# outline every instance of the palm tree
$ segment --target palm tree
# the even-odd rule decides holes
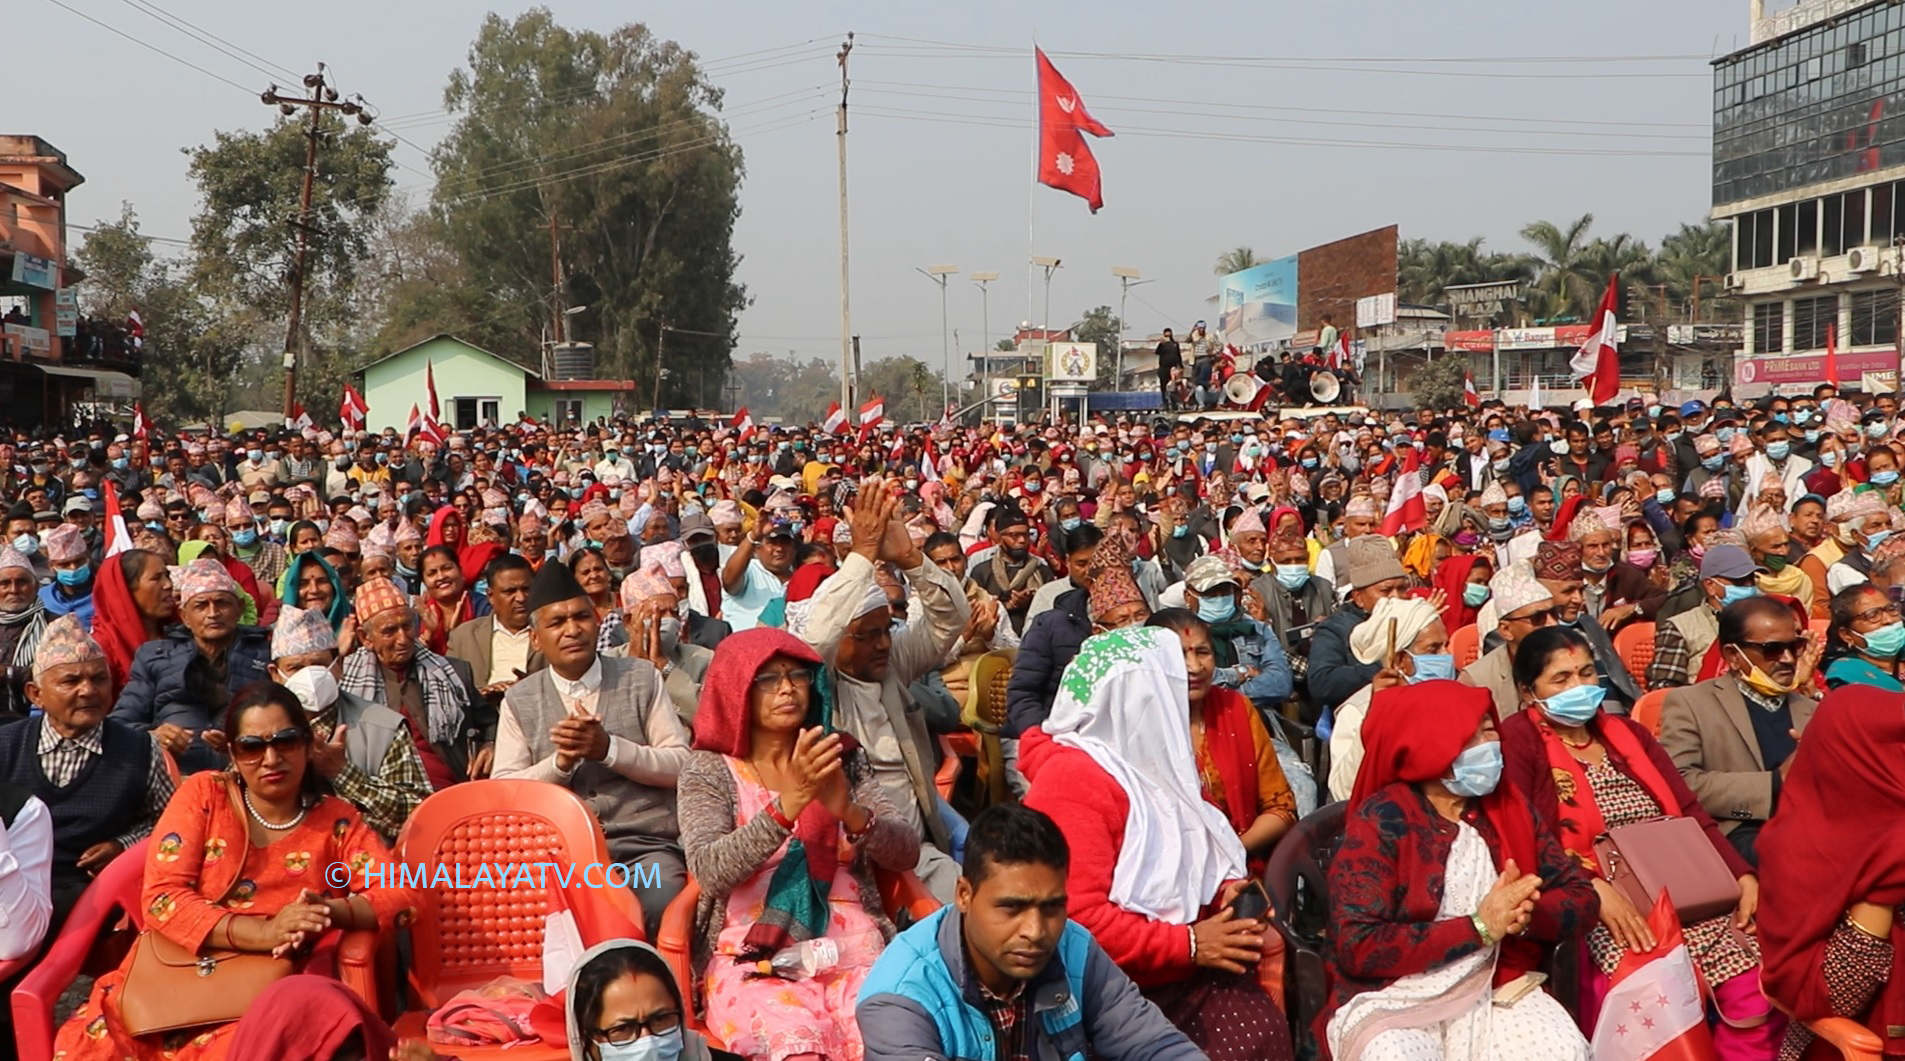
[[[1653,262],[1653,279],[1663,286],[1671,303],[1690,302],[1696,278],[1720,278],[1731,268],[1732,231],[1728,223],[1715,221],[1699,225],[1681,224],[1678,231],[1663,238]],[[1712,291],[1716,300],[1725,297],[1718,291]]]
[[[1543,316],[1554,317],[1570,315],[1584,320],[1596,304],[1607,281],[1606,272],[1597,272],[1600,262],[1616,255],[1602,254],[1597,261],[1589,252],[1588,232],[1593,222],[1593,214],[1585,214],[1563,227],[1544,221],[1533,222],[1521,229],[1521,236],[1536,248],[1531,260],[1536,274],[1533,286],[1537,306]]]
[[[1249,269],[1261,263],[1251,247],[1241,245],[1219,255],[1214,270],[1216,275],[1223,276]]]

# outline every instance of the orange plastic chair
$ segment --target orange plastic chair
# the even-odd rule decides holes
[[[696,910],[701,894],[699,882],[690,874],[685,888],[671,903],[664,914],[655,945],[672,970],[682,997],[687,1003],[686,1024],[693,1030],[706,1032],[700,997],[694,992],[692,958]],[[886,913],[903,927],[931,915],[942,906],[913,872],[896,873],[876,868],[875,875]],[[710,1039],[711,1044],[720,1049],[720,1044]]]
[[[962,766],[959,754],[947,737],[941,736],[937,741],[942,754],[942,760],[935,775],[935,783],[941,799],[950,803]]]
[[[1656,624],[1652,622],[1632,622],[1616,633],[1613,642],[1614,651],[1637,681],[1645,682],[1645,670],[1650,664],[1655,652]]]
[[[1480,657],[1480,637],[1476,624],[1470,624],[1459,628],[1449,635],[1448,650],[1454,657],[1455,666],[1459,670],[1467,668]]]
[[[1807,1028],[1837,1051],[1844,1061],[1883,1061],[1883,1042],[1877,1034],[1855,1021],[1844,1017],[1829,1017],[1803,1023]],[[1773,1006],[1790,1015],[1788,1008],[1777,1000],[1769,998]]]
[[[582,879],[581,867],[612,862],[601,826],[588,805],[567,788],[541,781],[492,779],[463,783],[429,796],[410,816],[397,840],[398,860],[405,865],[424,864],[473,882],[481,866],[547,863],[578,868],[565,889],[549,872],[535,884],[519,877],[492,887],[417,890],[417,915],[409,927],[413,949],[409,981],[415,1009],[400,1014],[394,1024],[401,1037],[423,1036],[429,1015],[458,992],[482,986],[500,975],[541,983],[544,918],[555,910],[572,910],[584,946],[619,938],[644,939],[639,905],[628,889],[592,887]],[[566,1044],[491,1048],[458,1046],[457,1055],[467,1061],[507,1057],[510,1061],[567,1061]]]
[[[1645,693],[1633,706],[1630,717],[1636,723],[1644,727],[1657,738],[1660,733],[1665,699],[1671,690],[1661,689]]]

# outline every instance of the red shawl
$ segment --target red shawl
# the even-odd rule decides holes
[[[1440,680],[1383,689],[1373,696],[1361,730],[1364,754],[1348,807],[1352,817],[1365,800],[1395,782],[1419,783],[1443,779],[1494,704],[1487,689]],[[1490,825],[1501,842],[1497,869],[1512,860],[1523,873],[1537,871],[1540,865],[1533,817],[1526,797],[1504,781],[1490,794],[1470,802]],[[1539,966],[1544,948],[1533,940],[1516,937],[1503,941],[1494,983],[1504,984]],[[1440,867],[1413,866],[1403,876],[1413,887],[1426,887],[1430,878],[1440,881]],[[1429,908],[1440,904],[1437,895]]]
[[[1555,780],[1560,810],[1558,833],[1565,852],[1598,877],[1602,874],[1593,850],[1594,841],[1608,829],[1592,793],[1584,764],[1570,753],[1537,706],[1528,711],[1539,733]],[[1682,815],[1683,809],[1633,730],[1623,725],[1604,725],[1599,714],[1589,725],[1591,732],[1600,738],[1662,809],[1662,813],[1673,818]]]
[[[441,506],[432,516],[426,536],[426,546],[446,545],[455,550],[466,587],[471,587],[482,578],[488,565],[495,557],[506,550],[502,544],[494,541],[472,544],[468,542],[468,535],[461,516],[453,506]]]
[[[1588,495],[1584,492],[1560,503],[1550,528],[1545,538],[1550,541],[1566,541],[1567,531],[1578,510],[1589,501]]]
[[[92,634],[103,650],[109,667],[114,700],[126,686],[133,658],[139,646],[147,640],[145,625],[121,568],[120,556],[112,556],[102,562],[93,590],[94,614]]]
[[[1467,605],[1464,595],[1469,578],[1475,565],[1488,559],[1480,554],[1450,555],[1436,567],[1432,581],[1433,587],[1441,589],[1446,597],[1441,614],[1445,629],[1449,634],[1476,621],[1480,609]]]
[[[429,649],[439,655],[447,654],[447,637],[451,630],[474,618],[471,594],[466,590],[461,593],[453,606],[447,609],[425,592],[417,597],[421,638]]]
[[[1206,800],[1223,810],[1233,829],[1240,834],[1258,818],[1259,794],[1257,790],[1256,752],[1248,714],[1256,708],[1237,690],[1214,686],[1209,689],[1201,709],[1205,732],[1205,753],[1221,779],[1224,800],[1220,803],[1210,798],[1209,790],[1205,790]]]
[[[1761,902],[1758,915],[1765,991],[1803,1021],[1835,1014],[1823,969],[1828,941],[1848,907],[1860,900],[1893,907],[1905,902],[1905,775],[1905,760],[1897,752],[1905,743],[1905,696],[1854,683],[1827,694],[1809,723],[1792,768],[1783,785],[1777,812],[1759,836]],[[1890,980],[1861,1021],[1884,1038],[1887,1026],[1905,1025],[1905,974],[1896,961]],[[1893,928],[1894,956],[1905,959],[1905,919]]]
[[[399,1041],[392,1029],[338,980],[318,975],[293,975],[278,981],[260,994],[234,1029],[229,1056],[240,1058],[272,1058],[276,1061],[328,1061],[353,1046],[361,1048],[361,1056],[380,1060],[391,1056]]]

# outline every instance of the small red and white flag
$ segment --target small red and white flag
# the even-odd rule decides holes
[[[1591,322],[1592,330],[1587,339],[1570,360],[1570,370],[1588,386],[1591,399],[1596,405],[1603,405],[1613,399],[1619,390],[1618,335],[1617,311],[1618,303],[1618,273],[1611,275],[1605,294]]]
[[[103,557],[109,558],[132,548],[131,536],[120,506],[117,490],[110,479],[102,479],[100,483],[105,519]]]
[[[922,482],[940,482],[941,478],[938,467],[938,461],[933,447],[929,440],[922,449],[919,465],[920,478]]]
[[[339,414],[340,420],[344,429],[350,431],[362,430],[366,422],[368,407],[363,397],[353,386],[346,384],[343,391]]]
[[[142,403],[135,402],[132,433],[134,438],[143,443],[147,441],[149,436],[149,425],[143,413]]]
[[[419,441],[429,440],[440,450],[447,446],[448,434],[434,416],[424,414],[418,435]]]
[[[838,401],[830,403],[822,427],[824,432],[830,434],[838,434],[847,426],[848,418]]]
[[[426,361],[426,385],[428,404],[428,415],[431,420],[437,420],[441,415],[439,400],[434,381],[433,362]]]
[[[1419,456],[1413,445],[1399,447],[1401,466],[1390,495],[1386,512],[1379,529],[1379,534],[1392,537],[1407,531],[1419,530],[1427,525],[1428,519],[1419,473]]]
[[[1827,328],[1823,372],[1824,381],[1836,387],[1840,384],[1840,379],[1836,347],[1835,325],[1828,323]]]
[[[423,419],[418,405],[414,403],[406,423],[404,434],[406,442],[423,430]]]
[[[292,415],[286,418],[286,427],[297,429],[301,431],[310,429],[314,426],[311,418],[300,403],[293,403],[291,411]]]
[[[1479,408],[1482,402],[1475,387],[1472,373],[1465,372],[1464,394],[1463,399],[1465,404],[1471,408]]]
[[[862,426],[874,425],[879,423],[884,417],[884,401],[883,397],[876,395],[860,406],[859,413],[859,420]]]
[[[137,308],[133,307],[128,313],[126,323],[126,330],[132,342],[134,349],[142,348],[145,331],[142,318]]]
[[[1343,369],[1350,366],[1352,357],[1348,338],[1346,332],[1340,332],[1336,347],[1331,353],[1331,362],[1330,367],[1336,369]]]
[[[730,429],[737,435],[739,442],[744,442],[755,432],[755,425],[746,407],[741,407],[730,423]]]
[[[1614,973],[1595,1026],[1591,1046],[1595,1061],[1716,1061],[1717,1055],[1704,1019],[1705,1011],[1697,975],[1682,935],[1679,919],[1664,888],[1647,920],[1657,945],[1645,954],[1625,953]]]
[[[1103,207],[1101,173],[1084,134],[1108,138],[1113,132],[1089,115],[1077,93],[1040,49],[1035,49],[1040,103],[1040,124],[1038,174],[1039,183],[1068,192],[1086,200],[1093,214]]]

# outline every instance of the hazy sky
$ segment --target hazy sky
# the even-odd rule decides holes
[[[1268,258],[1394,222],[1404,238],[1486,238],[1491,249],[1521,249],[1516,233],[1526,221],[1596,215],[1596,233],[1630,232],[1651,242],[1709,207],[1710,59],[1745,44],[1747,0],[1558,2],[1142,4],[1127,0],[959,3],[709,2],[636,5],[560,0],[551,6],[562,23],[605,31],[635,17],[707,60],[748,165],[736,242],[753,305],[743,316],[738,357],[757,350],[836,357],[839,328],[833,55],[845,30],[857,30],[850,151],[854,323],[868,359],[907,353],[940,362],[939,290],[913,268],[944,263],[1001,274],[990,295],[990,336],[1042,315],[1043,285],[1028,282],[1029,252],[1065,260],[1050,289],[1054,326],[1119,297],[1111,266],[1137,267],[1150,282],[1132,289],[1131,330],[1185,325],[1206,314],[1216,255],[1241,243]],[[9,51],[15,126],[53,141],[89,180],[69,201],[74,224],[112,218],[129,199],[152,236],[183,238],[196,203],[180,148],[209,141],[215,130],[263,127],[272,117],[256,93],[324,60],[345,92],[362,92],[402,136],[427,149],[448,127],[440,93],[491,5],[461,0],[337,0],[319,7],[216,0],[17,0],[10,21],[36,43]],[[1080,199],[1032,184],[1033,40],[1044,46],[1096,116],[1121,135],[1092,143],[1105,176],[1105,210],[1093,217]],[[956,351],[981,347],[980,293],[963,274],[949,288]],[[397,184],[421,201],[429,182],[425,154],[400,143]],[[154,12],[188,20],[257,58],[226,56],[166,25]],[[75,11],[205,68],[197,71],[114,34]]]

